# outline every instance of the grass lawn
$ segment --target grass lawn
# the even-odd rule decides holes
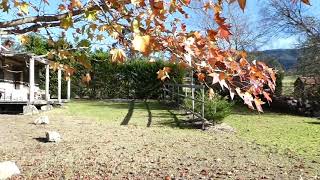
[[[260,115],[243,111],[229,116],[225,121],[237,129],[237,134],[212,131],[204,131],[183,125],[182,121],[189,117],[184,113],[177,110],[170,110],[166,107],[156,102],[128,102],[82,101],[74,101],[63,108],[43,113],[49,116],[50,124],[46,125],[37,125],[31,124],[37,116],[5,115],[0,115],[0,161],[15,161],[23,174],[13,178],[20,179],[169,179],[168,175],[173,179],[315,179],[320,176],[319,139],[319,121],[307,118],[268,113]],[[59,131],[63,140],[59,143],[44,143],[45,131]]]
[[[247,140],[255,142],[262,145],[266,145],[267,147],[282,153],[291,153],[298,154],[306,158],[320,162],[320,121],[313,118],[302,117],[282,114],[272,113],[266,113],[261,115],[252,113],[250,114],[244,113],[246,114],[234,114],[226,118],[225,121],[226,122],[237,129],[239,136]]]
[[[246,108],[242,108],[241,112],[234,113],[225,119],[225,122],[236,128],[238,133],[237,135],[242,138],[251,142],[253,141],[257,143],[280,153],[293,154],[299,155],[306,158],[320,162],[320,120],[304,117],[266,112],[267,113],[258,114],[254,112],[248,112]],[[184,117],[184,116],[177,114],[173,111],[169,111],[165,106],[158,104],[158,102],[150,102],[146,103],[142,102],[128,103],[124,102],[124,103],[85,101],[80,102],[76,101],[69,105],[69,111],[72,115],[92,117],[97,120],[116,124],[120,124],[124,121],[128,121],[127,124],[138,126],[148,126],[148,122],[154,126],[168,125],[171,127],[179,128],[179,123]]]

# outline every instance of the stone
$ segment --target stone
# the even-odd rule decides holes
[[[27,106],[23,106],[23,114],[26,115],[32,115],[39,114],[39,112],[37,108],[33,105],[25,105]]]
[[[51,105],[43,105],[45,106],[41,106],[41,110],[44,111],[49,111],[53,109],[53,106]]]
[[[19,169],[15,163],[11,161],[3,161],[5,162],[0,162],[0,180],[4,180],[10,178],[14,175],[19,175],[21,173]]]
[[[37,124],[35,125],[40,124],[49,124],[49,120],[48,116],[41,116],[37,118],[34,122],[34,124]]]
[[[220,123],[222,124],[217,124],[210,128],[212,130],[218,132],[234,133],[237,131],[232,127],[229,125],[225,123]]]
[[[59,142],[61,141],[61,137],[59,133],[54,131],[47,131],[46,134],[46,138],[47,142]]]

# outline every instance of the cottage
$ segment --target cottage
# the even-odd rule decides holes
[[[297,97],[302,98],[306,98],[311,99],[315,97],[320,95],[320,77],[314,76],[311,77],[298,77],[294,84],[294,95]]]
[[[49,89],[50,79],[49,75],[51,62],[42,56],[37,56],[32,54],[26,53],[14,53],[9,50],[4,46],[0,46],[0,105],[16,104],[25,105],[33,105],[37,106],[56,103],[60,104],[70,99],[70,78],[68,81],[67,86],[67,99],[61,99],[61,79],[63,67],[58,68],[58,85],[57,83],[58,92],[57,99],[51,99]],[[46,70],[46,75],[45,90],[39,89],[39,70],[41,66],[45,66]]]

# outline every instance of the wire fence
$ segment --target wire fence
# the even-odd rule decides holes
[[[192,114],[192,120],[195,120],[195,117],[199,118],[202,122],[202,129],[205,129],[205,125],[207,121],[205,118],[205,85],[183,84],[165,83],[162,90],[163,90],[163,100],[166,101],[171,101],[171,102],[176,104],[179,108],[181,108],[187,112]],[[191,100],[192,105],[191,106],[191,107],[186,106],[184,102],[185,100],[186,99]],[[196,103],[200,103],[201,108],[200,112],[197,112],[195,106]],[[195,92],[200,92],[200,98],[199,96],[195,97]]]

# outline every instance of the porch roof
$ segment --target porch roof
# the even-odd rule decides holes
[[[34,59],[37,63],[44,64],[49,64],[52,62],[44,57],[47,55],[44,55],[40,56],[29,53],[21,52],[1,51],[3,52],[0,52],[0,58],[6,58],[11,59],[17,61],[23,62],[28,61],[31,59]]]

